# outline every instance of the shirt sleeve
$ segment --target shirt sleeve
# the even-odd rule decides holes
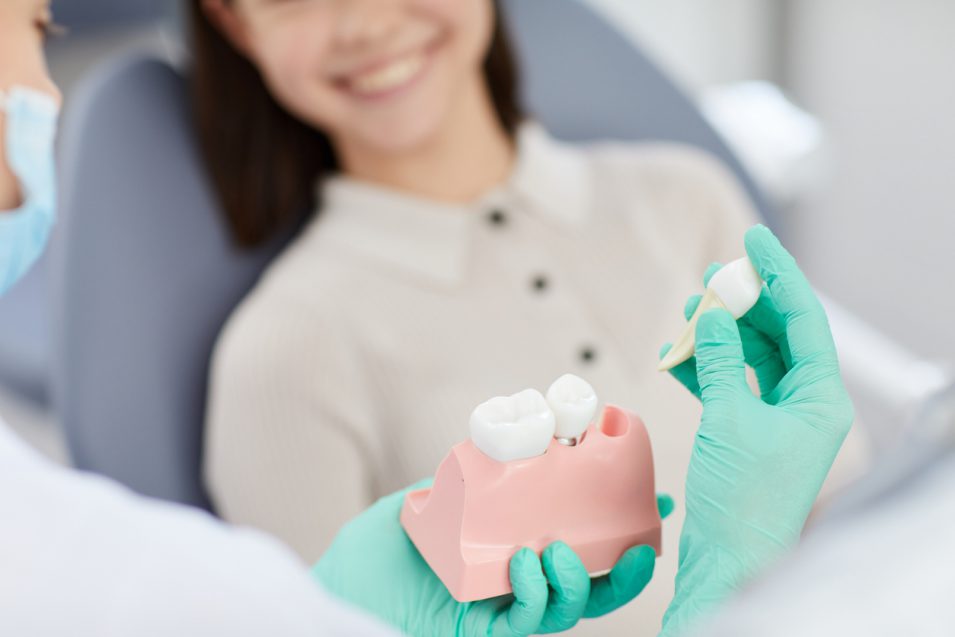
[[[364,510],[374,501],[375,465],[372,442],[376,437],[366,434],[374,418],[368,414],[368,397],[350,396],[363,382],[356,380],[358,364],[347,340],[347,333],[339,324],[289,306],[285,299],[259,298],[236,313],[217,345],[212,372],[206,425],[205,478],[217,512],[230,522],[265,530],[289,544],[306,562],[313,563],[330,544],[341,525]]]
[[[239,637],[248,635],[329,636],[390,635],[374,621],[334,601],[310,579],[304,566],[287,547],[261,533],[227,526],[200,510],[141,498],[109,480],[52,465],[22,444],[0,422],[0,565],[0,635],[98,635],[104,637],[195,635]]]

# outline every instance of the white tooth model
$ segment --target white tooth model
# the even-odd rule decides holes
[[[592,421],[597,411],[598,403],[597,395],[591,385],[583,379],[573,374],[565,374],[556,380],[547,391],[546,400],[556,417],[556,431],[555,435],[559,443],[570,446],[575,446]]]
[[[708,310],[717,308],[726,309],[738,320],[756,304],[764,283],[747,257],[728,263],[712,276],[700,303],[679,338],[659,363],[658,370],[666,371],[691,358],[695,351],[695,333],[699,317]]]
[[[535,457],[545,453],[555,433],[555,415],[542,394],[535,389],[527,389],[511,396],[493,398],[478,406],[473,412],[470,419],[471,438],[479,450],[495,460],[504,462]]]

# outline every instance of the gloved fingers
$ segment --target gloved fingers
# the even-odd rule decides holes
[[[697,323],[696,346],[697,372],[704,405],[713,400],[718,400],[729,395],[751,395],[746,379],[744,357],[739,329],[731,314],[724,310],[709,310],[702,315]]]
[[[593,580],[591,584],[591,593],[583,617],[590,618],[598,617],[613,611],[627,603],[639,595],[652,578],[656,557],[654,549],[649,546],[638,546],[627,550],[609,574]]]
[[[704,287],[707,286],[712,276],[722,268],[724,264],[717,262],[712,262],[707,268],[704,274],[703,281]]]
[[[494,617],[487,634],[492,637],[524,637],[537,632],[546,611],[549,591],[539,558],[533,551],[527,548],[522,548],[511,558],[509,569],[513,598],[513,602]]]
[[[673,498],[669,495],[665,493],[658,493],[656,496],[657,506],[661,519],[665,519],[673,512],[675,505]]]
[[[781,313],[772,297],[768,287],[764,286],[756,303],[741,319],[747,322],[755,329],[764,334],[767,338],[776,343],[780,350],[788,353],[787,325],[785,316]]]
[[[743,348],[745,361],[753,368],[759,385],[761,397],[766,401],[788,371],[783,358],[783,354],[779,349],[776,343],[760,331],[751,326],[744,318],[737,321]]]
[[[541,561],[550,589],[546,611],[537,632],[542,633],[553,633],[568,630],[577,624],[582,617],[590,596],[591,581],[586,569],[577,554],[563,542],[554,542],[543,551]]]
[[[784,363],[784,359],[788,353],[780,351],[780,341],[783,346],[788,347],[785,341],[785,325],[772,303],[765,289],[760,300],[765,302],[762,308],[753,307],[755,322],[751,319],[749,314],[738,320],[745,360],[754,370],[759,381],[761,396],[766,397],[778,383],[788,370]],[[700,397],[695,358],[670,371],[680,382],[699,398]],[[689,297],[684,309],[685,318],[689,320],[695,312],[702,298],[701,294]],[[704,277],[707,282],[722,266],[718,263],[713,263],[708,269]],[[777,337],[764,333],[767,330],[773,330]],[[663,351],[661,358],[667,353]]]
[[[766,283],[771,297],[780,314],[784,318],[793,367],[805,361],[821,361],[828,364],[836,360],[835,349],[825,312],[819,300],[793,258],[767,227],[758,225],[746,232],[745,245],[750,259],[760,275]]]
[[[691,295],[687,300],[684,307],[684,316],[687,321],[691,319],[702,299],[702,295],[697,294],[695,295]]]
[[[670,374],[698,399],[701,397],[696,367],[696,357],[691,358],[678,365],[670,370]],[[659,358],[661,359],[667,354],[672,347],[672,343],[667,343],[660,349]]]

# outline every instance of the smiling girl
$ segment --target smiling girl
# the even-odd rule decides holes
[[[741,189],[721,165],[697,150],[669,145],[613,144],[578,147],[558,142],[522,114],[516,100],[517,78],[501,14],[493,0],[194,0],[196,115],[209,170],[237,244],[249,246],[268,242],[307,217],[304,228],[230,318],[213,360],[204,471],[217,509],[229,521],[257,526],[284,538],[309,562],[320,556],[341,524],[389,491],[431,474],[452,445],[467,437],[468,416],[477,403],[523,386],[543,389],[566,371],[586,377],[604,400],[637,409],[652,432],[659,490],[681,494],[700,406],[656,370],[657,346],[669,337],[687,294],[700,286],[699,274],[710,262],[742,255],[742,235],[756,217]],[[665,551],[653,583],[629,611],[588,627],[596,634],[655,634],[676,571],[677,520],[666,529]]]

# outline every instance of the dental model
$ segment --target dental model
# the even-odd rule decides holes
[[[743,257],[726,265],[713,275],[699,304],[680,336],[657,366],[660,371],[667,371],[690,359],[695,354],[695,334],[699,317],[708,310],[718,308],[728,310],[736,320],[747,313],[756,303],[762,290],[763,282],[748,258]]]
[[[471,439],[456,445],[438,467],[432,487],[408,492],[401,513],[401,522],[412,542],[455,599],[462,602],[490,598],[511,592],[508,571],[510,558],[523,546],[539,553],[553,541],[564,540],[577,554],[592,577],[608,572],[626,550],[638,544],[652,545],[659,555],[661,522],[656,503],[652,456],[648,432],[639,417],[618,407],[605,406],[598,424],[592,421],[597,412],[597,396],[590,385],[576,376],[564,375],[549,388],[546,398],[535,390],[526,390],[510,396],[491,399],[476,408],[470,419]]]

